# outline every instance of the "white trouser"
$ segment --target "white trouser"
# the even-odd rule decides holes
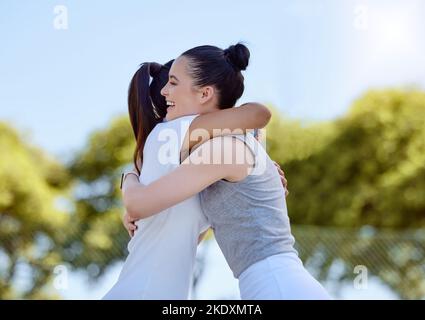
[[[249,267],[240,275],[239,280],[240,295],[242,300],[301,300],[327,300],[331,298],[326,291],[317,280],[313,278],[303,265],[297,254],[293,252],[289,252],[271,256],[264,259],[253,264]]]

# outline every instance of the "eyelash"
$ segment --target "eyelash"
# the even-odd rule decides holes
[[[177,84],[175,83],[169,82],[171,86],[172,84],[173,86]]]

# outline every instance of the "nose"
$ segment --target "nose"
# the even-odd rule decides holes
[[[168,93],[167,84],[161,89],[160,94],[161,92],[161,96],[162,95],[165,97]]]

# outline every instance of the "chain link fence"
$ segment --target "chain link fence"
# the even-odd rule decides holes
[[[366,287],[368,278],[378,279],[401,299],[425,299],[425,229],[415,229],[399,231],[395,230],[381,230],[366,226],[358,229],[316,226],[293,225],[292,231],[296,239],[296,248],[306,268],[322,283],[332,283],[334,288],[334,294],[338,295],[338,290],[349,283],[356,288]],[[3,239],[0,248],[0,299],[19,298],[49,297],[40,293],[46,290],[45,283],[55,281],[55,270],[57,263],[50,264],[46,259],[34,259],[29,262],[23,257],[13,262],[4,250],[18,239]],[[108,266],[125,259],[127,236],[121,240],[113,241],[114,245],[110,250],[93,252],[92,261],[106,261],[104,268],[106,271]],[[202,252],[198,256],[194,280],[194,290],[205,274],[206,262],[205,258],[206,252]],[[88,274],[95,274],[100,271],[92,264],[88,266],[73,264],[71,260],[63,263],[74,270],[84,271]],[[22,278],[27,282],[33,282],[32,294],[19,294],[17,287],[22,286]],[[59,255],[54,246],[50,246],[48,257]],[[203,241],[213,241],[211,236]],[[17,264],[11,268],[11,263]],[[38,277],[44,273],[44,277]]]

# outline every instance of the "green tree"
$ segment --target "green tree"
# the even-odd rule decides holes
[[[124,228],[121,219],[124,212],[119,185],[120,174],[124,166],[132,162],[132,156],[135,144],[128,117],[120,117],[113,120],[107,128],[94,132],[89,138],[87,145],[67,164],[74,183],[74,208],[71,215],[70,230],[69,236],[63,246],[63,256],[66,261],[75,268],[86,270],[93,281],[103,274],[108,266],[113,262],[123,260],[128,254],[126,246],[129,240],[128,234]]]
[[[293,125],[289,129],[289,135],[283,121],[276,131],[273,126],[267,132],[269,154],[284,166],[290,184],[291,196],[288,201],[293,222],[307,224],[357,227],[365,225],[394,228],[425,227],[425,132],[425,93],[417,91],[385,90],[369,92],[356,101],[347,115],[333,123],[316,124],[305,128]]]
[[[383,90],[381,91],[370,91],[356,101],[346,116],[331,123],[316,124],[303,128],[299,125],[285,126],[285,121],[274,120],[281,124],[272,125],[267,132],[269,151],[272,158],[278,159],[287,175],[291,194],[287,200],[291,223],[340,227],[360,227],[366,225],[381,228],[401,229],[425,228],[425,93],[417,90]],[[372,259],[373,255],[378,256],[378,252],[370,249],[375,247],[369,238],[370,246],[364,245],[358,247],[356,253],[346,257],[347,271],[352,273],[352,267],[366,260],[362,259],[368,257],[367,261],[374,261],[373,270],[403,297],[425,297],[424,281],[425,275],[418,267],[418,260],[425,264],[425,251],[422,238],[403,244],[403,249],[388,250],[378,259]],[[343,256],[342,252],[352,249],[352,238],[337,244],[340,250],[329,255],[323,262],[321,269],[326,273],[336,258]],[[409,252],[416,252],[408,259],[397,260],[393,258]],[[326,244],[317,242],[313,248],[323,248]],[[388,275],[394,270],[399,274],[396,278]],[[313,256],[313,249],[305,257]],[[388,266],[395,266],[392,271]],[[292,144],[297,146],[291,149]]]
[[[59,163],[45,154],[40,150],[25,143],[23,137],[5,123],[0,122],[0,258],[2,262],[0,270],[0,298],[22,298],[46,297],[49,293],[47,289],[53,274],[54,267],[61,262],[58,246],[62,239],[63,233],[69,218],[65,211],[60,209],[57,201],[68,199],[67,189],[70,179],[67,170]],[[25,277],[26,281],[19,286],[15,286],[17,278],[22,277],[19,270],[25,270],[29,270]]]

